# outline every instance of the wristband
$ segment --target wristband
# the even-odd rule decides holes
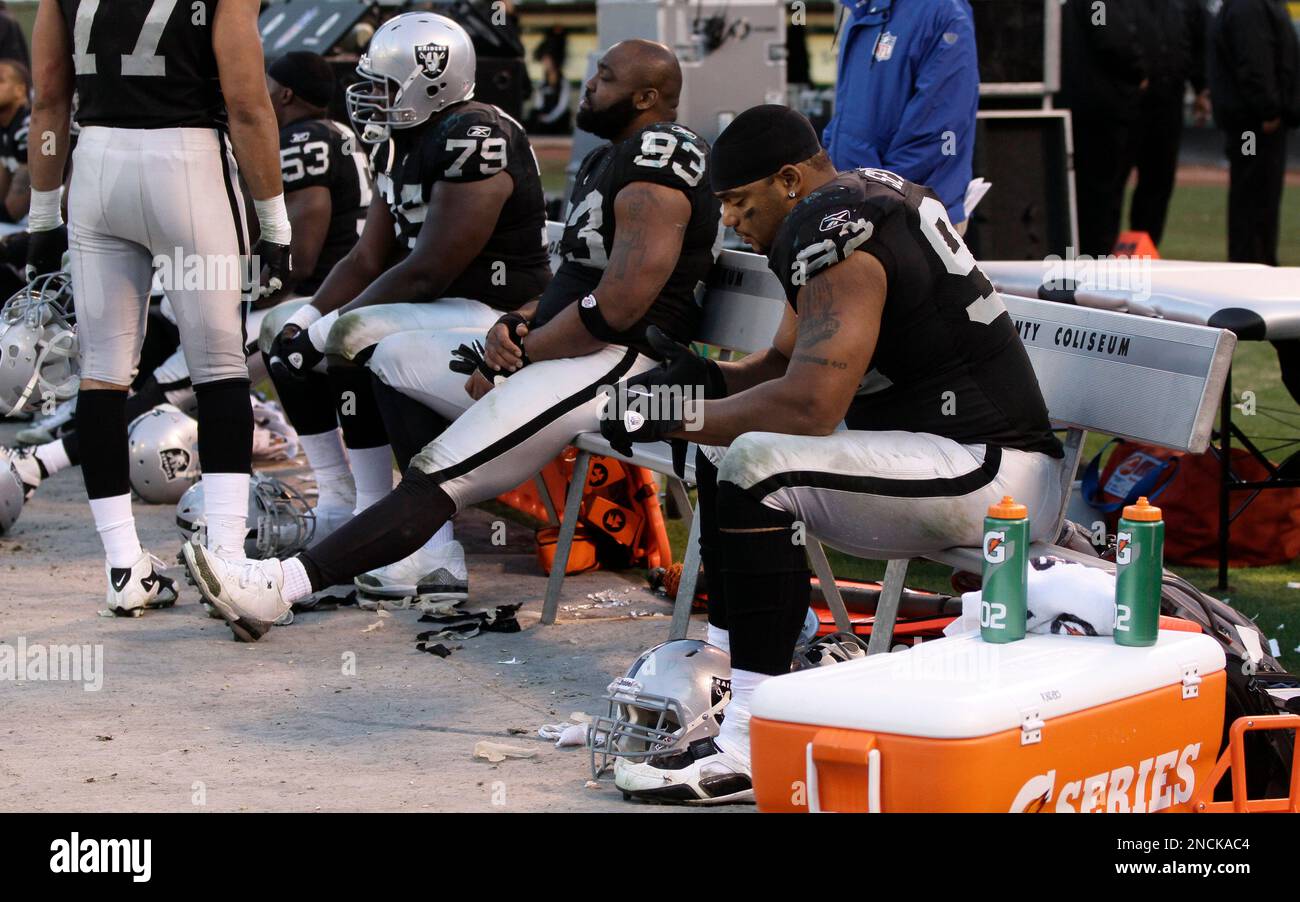
[[[48,231],[63,225],[63,219],[61,210],[62,186],[48,191],[31,190],[28,220],[28,232]]]
[[[312,345],[318,352],[324,353],[328,336],[335,322],[337,322],[341,314],[341,310],[335,310],[320,317],[307,328],[307,332]]]
[[[505,314],[498,319],[497,324],[505,326],[512,344],[521,352],[521,366],[526,366],[531,362],[524,347],[522,339],[515,330],[518,325],[529,326],[528,321],[521,315],[516,312],[511,312]]]
[[[579,316],[584,326],[593,337],[601,341],[609,343],[618,343],[621,339],[620,333],[610,327],[600,311],[595,294],[587,294],[578,304]]]
[[[262,239],[276,244],[287,245],[291,243],[292,232],[283,193],[265,200],[254,200],[254,207],[260,227]]]
[[[284,324],[286,326],[293,325],[303,330],[307,329],[325,315],[310,303],[305,303],[288,318]]]

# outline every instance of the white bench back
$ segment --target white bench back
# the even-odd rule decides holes
[[[1072,429],[1099,432],[1195,453],[1206,450],[1236,339],[1225,330],[1009,295],[1002,296],[1025,345],[1053,422]],[[711,272],[704,296],[702,322],[696,341],[729,350],[752,352],[769,346],[779,324],[786,301],[778,281],[760,255],[726,249]],[[564,225],[550,221],[548,231],[553,266],[559,266],[555,250]]]

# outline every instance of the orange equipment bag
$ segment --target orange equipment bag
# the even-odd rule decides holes
[[[1034,634],[1005,646],[985,643],[975,634],[946,637],[900,651],[771,678],[758,687],[752,701],[751,744],[756,801],[761,811],[944,812],[1132,811],[1191,811],[1193,796],[1209,781],[1222,735],[1225,701],[1225,655],[1218,641],[1199,632],[1162,630],[1155,645],[1141,649],[1117,645],[1111,638]]]

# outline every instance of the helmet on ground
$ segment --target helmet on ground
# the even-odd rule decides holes
[[[198,422],[171,405],[163,404],[133,420],[128,429],[129,442],[130,486],[144,502],[159,504],[174,504],[199,477],[198,436]]]
[[[801,643],[796,647],[791,669],[795,671],[841,663],[867,656],[866,644],[855,634],[843,632],[835,632],[825,636],[817,637],[806,643]]]
[[[643,759],[685,749],[690,743],[717,735],[730,694],[731,672],[729,654],[703,641],[685,639],[668,641],[641,654],[624,676],[611,682],[604,698],[608,703],[608,715],[593,718],[588,734],[593,776],[597,776],[610,765],[610,758]]]
[[[315,514],[301,493],[270,475],[254,474],[250,482],[248,513],[248,529],[244,550],[247,557],[254,559],[287,558],[306,548],[312,537],[315,525]],[[186,491],[177,504],[176,518],[183,537],[187,542],[201,526],[204,502],[203,483],[202,479]]]
[[[8,533],[20,516],[25,498],[25,490],[22,480],[14,466],[6,460],[0,462],[0,536]]]
[[[446,107],[473,97],[475,83],[476,55],[470,37],[460,25],[448,18],[428,12],[410,12],[392,18],[376,31],[355,70],[362,80],[346,89],[347,109],[355,129],[363,142],[376,144],[388,140],[392,130],[418,126]]]
[[[0,416],[37,410],[49,401],[62,402],[76,395],[79,385],[78,349],[70,277],[61,271],[39,277],[13,295],[0,309]]]

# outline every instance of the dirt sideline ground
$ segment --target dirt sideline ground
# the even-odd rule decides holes
[[[490,544],[492,516],[472,510],[458,524],[472,573],[470,609],[522,601],[522,632],[471,637],[446,660],[416,650],[416,633],[432,628],[410,610],[384,617],[353,607],[303,614],[256,645],[236,643],[224,623],[204,616],[194,589],[185,584],[178,606],[134,620],[100,616],[104,565],[77,469],[53,476],[26,507],[14,531],[0,540],[0,643],[93,644],[103,648],[103,687],[95,692],[71,682],[0,680],[0,811],[661,811],[623,801],[608,779],[591,789],[584,749],[557,749],[536,735],[539,725],[567,720],[571,712],[595,713],[603,687],[644,649],[666,638],[668,604],[621,575],[598,572],[568,578],[560,623],[548,628],[537,625],[544,586],[527,529],[510,523],[504,548]],[[137,505],[137,524],[144,545],[170,562],[181,544],[171,507]],[[480,739],[536,750],[536,757],[493,764],[471,757]],[[593,610],[588,594],[613,590],[629,605]],[[17,427],[1,424],[0,443],[8,443]],[[355,676],[343,673],[348,653],[355,655]],[[704,631],[697,617],[691,635]]]

